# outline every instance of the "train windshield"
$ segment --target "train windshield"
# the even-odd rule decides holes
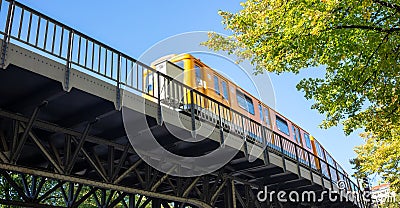
[[[197,85],[202,85],[202,77],[201,68],[197,65],[195,65],[196,82]]]
[[[184,69],[184,61],[183,60],[173,63],[178,66],[183,69]]]

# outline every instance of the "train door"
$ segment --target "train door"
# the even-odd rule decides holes
[[[300,129],[296,125],[292,124],[292,130],[293,138],[296,144],[297,143],[300,147],[301,148],[297,148],[297,153],[299,160],[299,162],[303,163],[308,165],[307,161],[308,161],[306,157],[307,156],[306,153],[302,147],[303,147],[302,140],[300,134]]]
[[[311,167],[315,169],[319,169],[320,168],[316,158],[317,154],[313,147],[313,142],[311,141],[312,137],[308,134],[309,133],[303,132],[303,145],[305,149],[309,151],[308,155],[304,155],[307,157],[307,161],[310,160],[311,166]]]
[[[325,155],[325,151],[322,147],[318,141],[313,138],[313,141],[315,152],[319,158],[316,158],[316,163],[322,171],[323,175],[329,177],[328,170],[328,165],[325,161],[326,156]]]

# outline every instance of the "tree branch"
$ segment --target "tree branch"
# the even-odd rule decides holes
[[[377,3],[383,6],[395,9],[399,14],[400,12],[400,5],[399,5],[392,3],[387,2],[379,0],[373,0],[373,2]]]
[[[390,34],[389,32],[388,32],[377,47],[374,51],[370,56],[368,59],[366,64],[363,68],[361,75],[365,74],[364,73],[364,71],[368,66],[370,62],[373,57],[378,51],[380,48],[388,38]],[[361,87],[363,87],[369,82],[372,77],[376,75],[377,70],[375,70],[372,75],[367,78],[363,83]]]
[[[358,25],[344,25],[340,26],[336,26],[331,29],[359,29],[368,30],[372,30],[380,32],[389,32],[400,31],[400,29],[399,27],[395,27],[388,29],[377,27],[372,26]]]

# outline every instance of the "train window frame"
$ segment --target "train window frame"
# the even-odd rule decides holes
[[[286,120],[277,115],[276,116],[276,123],[275,121],[278,130],[283,133],[289,136],[290,136],[290,131],[288,123]],[[284,125],[285,129],[287,129],[287,131],[284,131],[284,129],[282,129],[280,124]],[[279,120],[279,124],[278,122]]]
[[[255,115],[255,111],[253,101],[252,99],[243,93],[238,90],[236,91],[237,103],[238,105],[249,113],[253,115]]]
[[[213,79],[214,85],[214,90],[217,95],[218,95],[222,94],[220,93],[219,84],[219,77],[216,75],[215,74]]]
[[[222,94],[223,98],[226,98],[224,99],[229,100],[228,85],[228,84],[225,80],[221,80]]]
[[[304,132],[303,136],[305,140],[306,147],[310,149],[312,149],[311,141],[310,138],[309,134],[305,133]]]

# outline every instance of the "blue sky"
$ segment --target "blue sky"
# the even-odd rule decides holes
[[[176,0],[172,1],[157,1],[153,0],[141,1],[121,1],[87,0],[83,1],[73,0],[66,1],[34,0],[21,0],[21,2],[49,16],[74,28],[133,57],[137,58],[150,47],[160,41],[171,36],[186,32],[197,31],[214,31],[227,34],[217,13],[219,9],[233,12],[238,11],[241,7],[238,0],[220,1],[211,0],[193,1]],[[324,72],[322,67],[303,70],[299,75],[290,74],[270,75],[275,90],[276,104],[276,109],[281,113],[314,135],[340,164],[345,168],[348,173],[353,173],[349,160],[356,156],[352,148],[364,142],[358,137],[358,132],[346,137],[343,132],[341,126],[325,130],[318,127],[324,117],[314,110],[309,109],[313,102],[305,99],[302,92],[298,92],[295,86],[302,78],[309,77],[323,76]]]

